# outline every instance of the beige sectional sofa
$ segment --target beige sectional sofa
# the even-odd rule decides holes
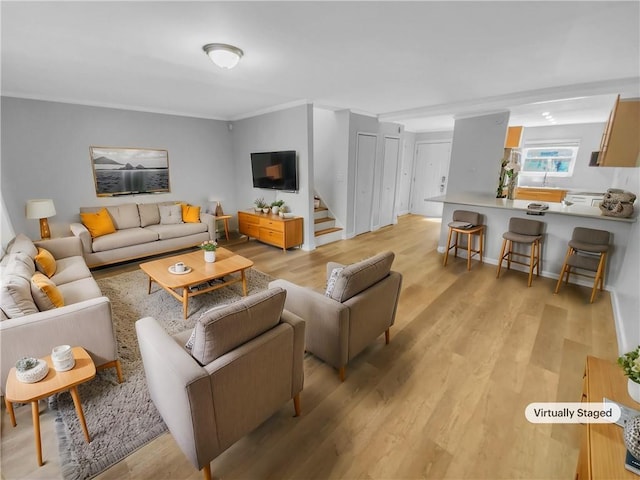
[[[84,257],[89,267],[101,266],[199,245],[202,241],[215,240],[215,216],[205,213],[200,213],[200,222],[196,223],[164,223],[165,218],[160,216],[160,207],[180,205],[178,201],[139,204],[131,203],[106,207],[116,229],[115,232],[93,238],[87,228],[81,223],[71,223],[71,232],[81,239]],[[80,213],[95,213],[105,207],[80,207]]]
[[[49,355],[53,347],[65,344],[84,347],[98,367],[115,367],[121,380],[121,374],[116,339],[112,321],[110,300],[102,295],[83,258],[80,239],[73,237],[66,237],[35,243],[20,233],[8,247],[0,263],[1,288],[0,303],[0,366],[1,372],[0,389],[3,393],[9,371],[19,358],[26,356],[39,358]],[[54,272],[50,276],[37,272],[36,261],[39,247],[43,248],[53,256]],[[49,302],[47,294],[35,284],[33,278],[47,276],[46,282],[55,286],[54,290],[62,297],[64,305],[57,307]],[[42,270],[39,258],[37,270]]]

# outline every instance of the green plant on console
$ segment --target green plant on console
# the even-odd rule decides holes
[[[269,207],[269,205],[265,202],[264,198],[260,197],[261,198],[257,198],[254,202],[254,206],[255,204],[256,208],[260,209]]]
[[[273,202],[272,202],[270,206],[272,207],[276,206],[275,207],[281,208],[284,204],[285,202],[282,200],[277,200]]]
[[[640,384],[640,344],[636,349],[624,354],[618,358],[618,364],[622,367],[625,374],[628,377],[633,381]]]

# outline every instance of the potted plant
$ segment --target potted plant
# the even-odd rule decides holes
[[[618,358],[618,363],[622,368],[625,374],[628,378],[628,392],[631,398],[640,404],[640,344],[636,349],[626,353]]]
[[[261,197],[254,200],[254,202],[255,208],[253,209],[257,212],[259,212],[263,210],[263,208],[268,207],[263,197]]]
[[[205,262],[211,263],[215,262],[215,252],[218,247],[217,242],[210,240],[209,241],[205,241],[201,243],[200,247],[204,252]]]
[[[284,205],[284,201],[282,200],[277,200],[271,203],[271,212],[275,215],[277,215],[279,211],[280,208]]]

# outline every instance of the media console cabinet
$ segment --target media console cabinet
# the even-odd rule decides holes
[[[281,248],[285,251],[289,248],[302,245],[303,241],[303,217],[284,218],[270,213],[267,214],[250,211],[238,211],[238,216],[239,232],[250,238],[254,238],[262,242]]]

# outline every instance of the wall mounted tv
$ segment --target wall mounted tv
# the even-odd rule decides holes
[[[297,158],[296,151],[279,151],[277,152],[269,152],[251,153],[251,160],[253,184],[254,188],[274,189],[288,191],[298,191],[297,166]]]

